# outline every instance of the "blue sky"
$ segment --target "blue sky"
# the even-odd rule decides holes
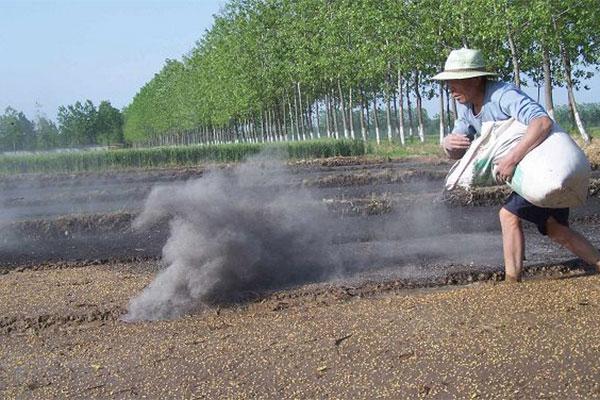
[[[160,70],[167,58],[181,59],[212,24],[213,16],[225,4],[226,0],[77,0],[45,0],[37,1],[15,0],[0,0],[0,113],[9,105],[33,118],[38,110],[55,120],[58,106],[72,104],[76,101],[90,99],[96,104],[103,100],[110,100],[114,106],[121,108],[129,104],[136,92]],[[600,76],[595,76],[588,84],[592,87],[592,91],[583,91],[577,94],[578,102],[599,102]],[[566,104],[566,90],[558,88],[555,92],[556,104]],[[431,115],[437,113],[437,101],[425,103]],[[534,90],[525,90],[535,99],[537,94]]]
[[[212,24],[213,16],[227,2],[219,0],[174,0],[170,1],[130,0],[119,1],[113,0],[60,0],[30,1],[0,0],[0,114],[8,104],[32,117],[36,114],[36,101],[49,118],[55,118],[58,106],[71,104],[78,100],[90,99],[96,104],[106,99],[119,108],[128,104],[139,89],[160,70],[166,58],[181,59]]]

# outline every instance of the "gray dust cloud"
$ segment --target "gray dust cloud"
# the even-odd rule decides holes
[[[5,252],[14,247],[18,245],[18,241],[11,227],[11,222],[14,218],[14,214],[9,210],[2,207],[2,203],[0,203],[0,252]]]
[[[283,164],[277,161],[268,161],[263,158],[253,158],[228,172],[215,170],[199,179],[182,184],[156,187],[152,190],[140,215],[134,222],[134,228],[142,229],[166,219],[170,221],[170,236],[163,249],[163,261],[167,266],[144,291],[130,302],[125,320],[149,320],[174,318],[201,309],[207,305],[235,302],[255,292],[326,279],[336,274],[338,262],[327,247],[332,241],[328,224],[334,224],[333,218],[321,201],[315,200],[308,189],[286,185],[289,179]]]
[[[182,183],[157,186],[151,192],[140,215],[134,222],[134,228],[141,230],[169,221],[170,235],[163,249],[163,270],[159,272],[153,282],[129,303],[125,321],[169,319],[196,312],[213,305],[241,302],[265,292],[316,282],[386,278],[428,278],[445,273],[442,266],[454,263],[487,265],[498,262],[499,250],[496,216],[485,215],[473,220],[462,212],[415,197],[414,203],[385,215],[344,217],[328,208],[319,189],[303,186],[300,177],[271,155],[263,154],[231,169],[216,169],[197,179]],[[412,186],[409,193],[442,189],[439,185],[425,183],[423,187]]]

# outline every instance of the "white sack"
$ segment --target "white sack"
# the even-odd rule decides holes
[[[517,166],[509,186],[520,195],[536,206],[554,208],[581,206],[587,198],[590,173],[590,165],[584,153],[568,134],[562,130],[558,124],[554,124],[552,131],[544,141],[525,156]],[[464,156],[451,169],[446,179],[446,189],[451,190],[457,186],[468,188],[475,186],[488,186],[497,184],[496,177],[496,163],[515,146],[526,132],[527,126],[511,118],[505,121],[484,123],[482,127],[482,135],[474,141]]]

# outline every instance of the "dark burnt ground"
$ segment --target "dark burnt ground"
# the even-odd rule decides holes
[[[499,187],[479,189],[467,194],[442,194],[443,179],[450,165],[449,161],[432,158],[396,160],[353,157],[291,163],[286,170],[290,177],[287,186],[305,186],[339,218],[338,233],[331,248],[339,257],[342,274],[345,278],[371,279],[446,275],[456,264],[464,270],[471,266],[483,273],[500,270],[501,250],[497,212],[508,192]],[[147,231],[133,231],[131,223],[143,205],[144,200],[153,186],[199,178],[208,168],[195,168],[56,175],[27,175],[0,179],[2,209],[0,216],[0,268],[7,269],[22,266],[34,266],[39,263],[128,261],[158,259],[169,232],[167,223],[160,224]],[[599,245],[598,223],[600,219],[599,174],[595,173],[590,190],[591,198],[585,206],[573,211],[572,224]],[[552,260],[565,261],[571,256],[538,235],[534,227],[526,225],[528,265],[542,264]],[[211,167],[229,169],[230,164]]]
[[[27,175],[15,177],[4,177],[0,179],[0,228],[0,265],[22,265],[48,261],[110,259],[134,259],[140,257],[159,257],[168,234],[168,226],[164,224],[146,232],[136,232],[131,229],[131,222],[142,207],[145,199],[154,185],[167,184],[200,178],[207,169],[200,167],[184,169],[75,174],[49,175]],[[445,164],[427,160],[405,161],[392,161],[380,159],[344,158],[334,158],[320,161],[296,162],[286,171],[292,176],[288,185],[311,187],[316,197],[336,200],[335,208],[344,213],[345,205],[337,201],[353,191],[352,197],[363,196],[360,192],[377,190],[381,193],[400,190],[397,186],[404,180],[415,181],[426,173],[419,170],[424,166],[431,169],[437,168],[437,177],[444,173]],[[218,165],[211,168],[230,169],[231,165]]]

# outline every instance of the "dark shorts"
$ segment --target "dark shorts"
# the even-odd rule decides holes
[[[532,204],[518,194],[513,192],[506,201],[503,207],[515,215],[525,220],[536,224],[539,231],[542,235],[547,235],[546,224],[549,217],[553,217],[558,223],[565,226],[569,226],[569,208],[544,208],[536,206]]]

